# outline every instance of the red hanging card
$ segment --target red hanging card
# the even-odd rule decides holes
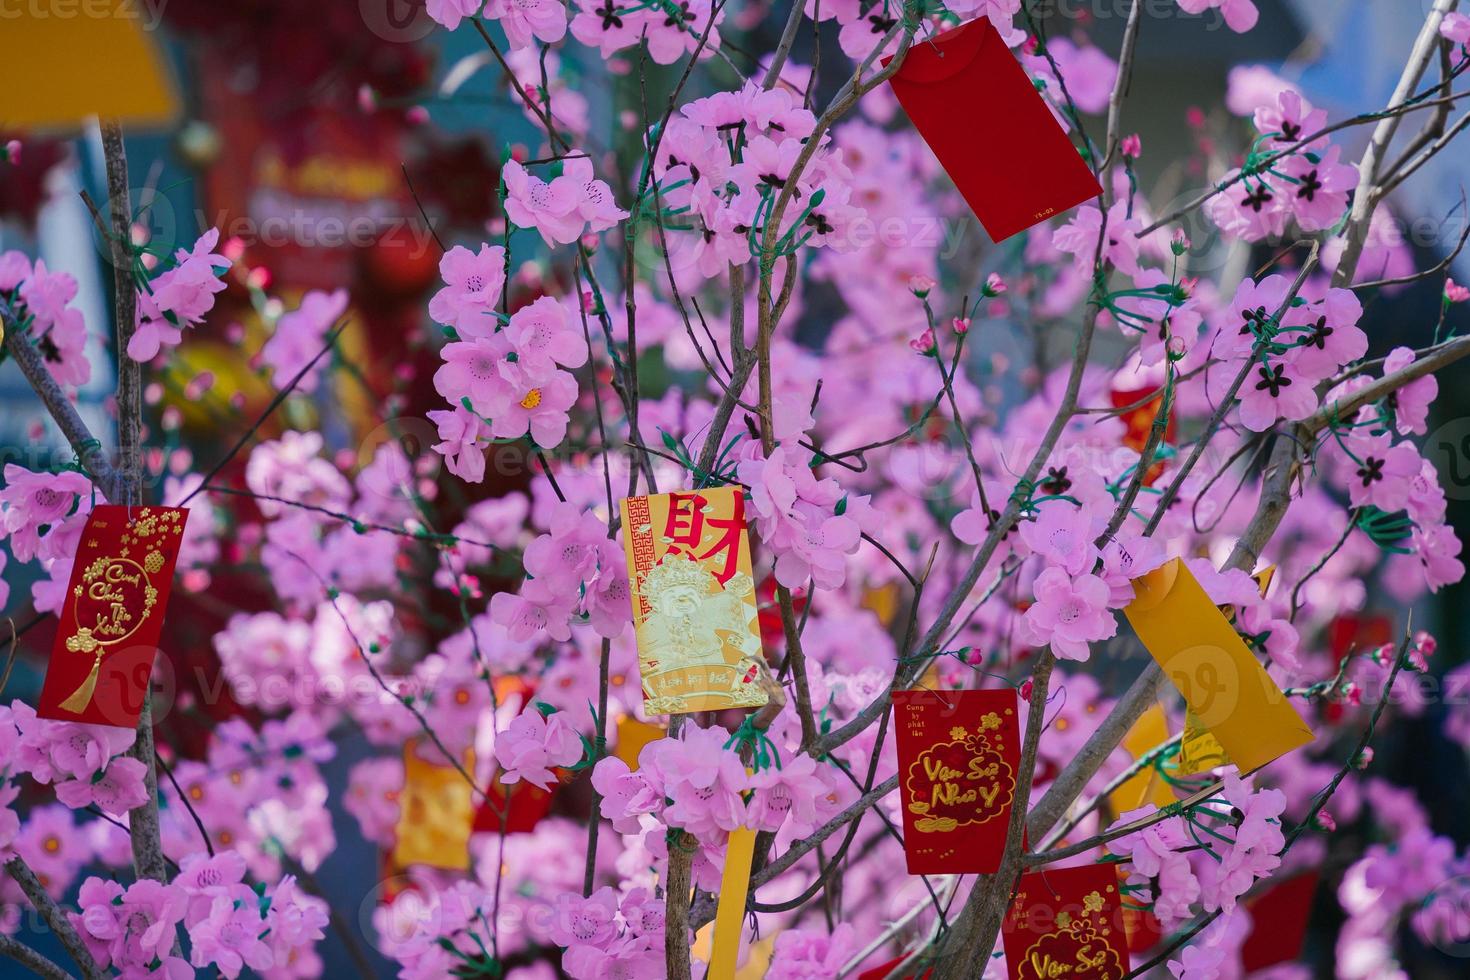
[[[913,43],[899,71],[890,80],[894,95],[995,243],[1101,194],[1097,180],[988,18],[981,17],[944,33]]]
[[[1057,869],[1023,875],[1002,925],[1003,941],[1009,977],[1013,980],[1054,980],[1061,977],[1095,980],[1119,980],[1129,972],[1130,964],[1116,866],[1110,863]]]
[[[37,711],[42,718],[135,728],[150,679],[187,515],[185,509],[164,507],[129,507],[103,504],[92,510],[79,544]]]
[[[1241,947],[1241,966],[1244,971],[1251,972],[1298,959],[1302,951],[1320,877],[1316,871],[1307,871],[1274,885],[1258,896],[1245,901],[1253,923],[1252,930]]]
[[[920,689],[893,693],[906,856],[909,874],[994,873],[999,867],[1004,850],[1019,763],[1019,733],[1016,691],[1009,689],[978,691],[935,691]]]

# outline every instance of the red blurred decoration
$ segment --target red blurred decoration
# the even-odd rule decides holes
[[[1241,964],[1243,972],[1248,973],[1282,963],[1297,960],[1301,953],[1320,876],[1313,871],[1303,873],[1273,886],[1256,898],[1245,900],[1254,924],[1241,949]]]
[[[903,961],[904,957],[899,957],[890,961],[865,971],[858,975],[857,980],[884,980]],[[928,980],[932,975],[932,967],[926,969],[920,974],[905,973],[902,980]]]
[[[28,137],[15,133],[0,132],[0,222],[15,222],[28,230],[34,229],[39,212],[50,196],[46,184],[50,172],[68,156],[67,144],[61,141]],[[6,145],[17,138],[21,144],[18,161],[9,161],[4,151]]]
[[[1110,393],[1111,404],[1116,409],[1130,409],[1119,416],[1127,428],[1122,441],[1128,448],[1141,453],[1147,444],[1151,429],[1162,407],[1162,393],[1140,404],[1156,386],[1123,391],[1114,389]],[[1176,437],[1176,420],[1172,410],[1165,424],[1164,443],[1172,443]],[[1164,468],[1163,460],[1151,466],[1145,477],[1144,485],[1152,486],[1162,473]]]

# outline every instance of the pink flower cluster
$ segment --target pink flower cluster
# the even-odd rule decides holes
[[[216,295],[226,287],[219,277],[233,265],[230,259],[213,251],[219,240],[218,229],[210,229],[201,236],[190,250],[179,249],[175,253],[172,266],[153,277],[147,289],[139,292],[137,304],[138,325],[127,347],[127,355],[135,361],[148,361],[157,356],[164,347],[171,348],[181,343],[183,328],[196,326],[213,307]]]
[[[1280,420],[1300,421],[1318,410],[1315,386],[1367,352],[1367,337],[1357,325],[1364,311],[1352,290],[1309,284],[1291,305],[1282,312],[1291,283],[1285,275],[1273,275],[1256,282],[1249,279],[1242,281],[1224,314],[1216,318],[1197,348],[1217,361],[1209,368],[1207,384],[1225,389],[1253,356],[1256,360],[1239,391],[1239,421],[1254,432],[1264,431]],[[1276,354],[1267,344],[1285,349]]]
[[[547,181],[533,174],[515,160],[507,161],[501,171],[506,191],[505,204],[506,216],[515,226],[536,229],[549,247],[573,244],[584,236],[607,230],[629,216],[617,207],[611,190],[605,181],[596,178],[589,158],[583,154],[564,158],[559,163],[561,173]]]
[[[1260,135],[1256,153],[1271,154],[1290,150],[1290,154],[1255,173],[1250,173],[1204,205],[1205,214],[1227,235],[1253,241],[1284,235],[1290,222],[1306,233],[1333,227],[1345,212],[1350,194],[1358,186],[1358,168],[1340,161],[1341,148],[1322,137],[1298,147],[1298,143],[1325,128],[1327,116],[1293,90],[1280,91],[1276,104],[1257,107],[1254,120]],[[1226,180],[1240,175],[1238,168],[1227,174]]]
[[[711,26],[712,0],[665,0],[661,3],[640,4],[605,0],[576,0],[576,11],[570,26],[572,35],[583,44],[596,49],[605,58],[646,39],[649,57],[659,64],[672,64],[697,48],[702,35],[709,34],[701,57],[710,57],[720,44],[718,26],[725,18],[725,6],[720,4]]]
[[[240,855],[227,851],[210,858],[198,852],[183,859],[178,876],[168,884],[143,878],[126,888],[115,881],[92,877],[83,882],[79,896],[80,913],[69,913],[73,924],[99,965],[117,970],[122,976],[193,977],[194,970],[212,966],[232,980],[247,967],[258,972],[295,963],[298,970],[316,957],[310,950],[323,937],[328,918],[326,902],[298,890],[293,876],[286,876],[273,886],[257,890],[244,881],[246,866]],[[181,924],[191,940],[188,962],[173,953]]]
[[[326,336],[347,309],[349,299],[347,289],[339,289],[329,293],[314,289],[304,296],[298,308],[279,317],[273,333],[260,352],[260,360],[271,368],[272,384],[278,389],[284,389],[292,379],[322,354]],[[324,364],[320,361],[297,383],[296,390],[306,393],[315,392]]]
[[[1180,8],[1189,14],[1202,14],[1210,10],[1217,10],[1231,30],[1237,33],[1249,32],[1257,23],[1259,16],[1254,0],[1177,0]]]
[[[815,118],[795,93],[782,86],[765,91],[752,81],[738,91],[723,92],[685,104],[661,134],[654,170],[665,212],[679,216],[669,223],[669,247],[678,270],[693,269],[707,279],[723,274],[728,266],[749,260],[752,241],[758,244],[766,237],[769,216],[777,197],[793,182],[792,171],[815,127]],[[830,134],[823,134],[813,155],[791,187],[792,196],[775,237],[795,246],[847,248],[849,227],[865,213],[851,203],[853,175],[844,161],[843,151],[830,145]],[[693,231],[676,232],[674,226],[687,229],[692,221]]]
[[[1048,500],[1037,505],[1034,517],[1021,523],[1016,553],[1023,557],[1028,554],[1042,559],[1042,567],[1033,584],[1034,599],[1021,618],[1027,639],[1037,645],[1048,645],[1061,658],[1085,661],[1091,656],[1089,644],[1114,636],[1118,625],[1111,611],[1127,604],[1133,598],[1132,580],[1159,566],[1167,557],[1161,545],[1133,530],[1119,530],[1100,549],[1095,542],[1106,532],[1107,512],[1085,497]],[[956,533],[981,534],[984,520],[977,506],[956,516]],[[1083,491],[1069,484],[1067,497]]]
[[[33,708],[17,699],[8,709],[0,709],[0,730],[13,726],[19,732],[13,760],[15,767],[28,773],[39,783],[54,784],[57,799],[73,810],[95,805],[110,816],[120,817],[147,800],[144,782],[146,767],[143,762],[123,755],[136,739],[134,731],[107,726],[52,721],[38,718]]]
[[[808,756],[796,756],[748,776],[737,752],[724,746],[730,735],[724,729],[687,726],[678,738],[664,738],[646,745],[639,754],[637,770],[615,757],[602,758],[593,769],[593,785],[602,796],[601,812],[621,834],[636,834],[642,830],[641,816],[651,815],[698,838],[702,844],[721,841],[728,832],[742,826],[774,832],[784,828],[796,834],[809,832],[829,816],[836,797],[832,773]]]
[[[10,554],[19,561],[38,559],[44,562],[63,559],[69,568],[86,515],[91,511],[93,487],[90,480],[81,472],[67,469],[57,473],[33,472],[17,464],[7,463],[3,469],[4,486],[0,488],[0,538],[7,541]]]
[[[450,30],[456,29],[463,20],[474,18],[482,13],[487,19],[497,22],[505,32],[511,48],[515,50],[530,47],[537,41],[547,44],[555,43],[565,37],[567,20],[564,8],[553,0],[428,0],[426,10],[430,18]]]
[[[665,967],[663,955],[664,931],[664,903],[644,888],[633,888],[620,898],[611,887],[602,887],[588,897],[566,893],[557,895],[548,937],[565,950],[561,966],[573,980],[594,980],[615,976],[653,976],[661,974]]]
[[[465,326],[473,328],[466,338],[446,345],[441,352],[444,363],[433,376],[436,389],[454,407],[430,412],[442,441],[434,445],[454,474],[475,483],[484,478],[484,448],[494,439],[512,440],[529,435],[539,447],[551,448],[561,443],[568,428],[568,412],[579,397],[576,379],[566,368],[580,367],[587,359],[586,341],[564,304],[550,297],[542,297],[512,314],[502,329],[487,331],[481,308],[487,290],[477,272],[441,291],[436,300]]]
[[[1130,862],[1128,883],[1151,891],[1154,913],[1166,930],[1192,919],[1198,910],[1230,912],[1257,880],[1268,876],[1282,863],[1279,854],[1284,844],[1280,818],[1287,800],[1280,790],[1254,790],[1232,772],[1226,775],[1222,796],[1210,799],[1190,813],[1169,817],[1107,843],[1108,849]],[[1158,812],[1152,804],[1122,815],[1113,827],[1126,826]]]
[[[563,642],[571,638],[571,624],[587,622],[599,635],[614,639],[623,633],[632,615],[626,561],[620,544],[609,537],[607,523],[570,502],[558,504],[551,514],[549,532],[534,539],[522,557],[527,576],[517,593],[500,592],[491,597],[490,618],[505,628],[513,642],[545,637]]]
[[[0,252],[0,298],[7,298],[13,303],[11,311],[19,323],[29,318],[31,335],[42,353],[49,370],[60,384],[75,386],[84,384],[91,378],[91,364],[85,352],[88,333],[82,312],[68,305],[76,297],[78,286],[75,277],[63,272],[50,272],[43,260],[37,260],[34,267],[23,253],[16,251]]]
[[[847,557],[858,551],[865,522],[870,521],[871,509],[868,496],[846,494],[834,478],[817,479],[793,438],[790,445],[778,445],[769,456],[761,454],[759,445],[751,442],[736,468],[740,481],[750,487],[751,519],[760,538],[775,556],[774,572],[778,583],[790,589],[805,589],[809,582],[819,589],[839,589],[846,579]]]
[[[1388,567],[1409,575],[1387,577],[1388,588],[1407,599],[1406,582],[1420,582],[1432,592],[1463,579],[1464,565],[1458,557],[1462,546],[1447,521],[1447,500],[1435,469],[1412,441],[1395,437],[1428,432],[1428,409],[1438,394],[1438,381],[1430,374],[1399,387],[1387,400],[1362,408],[1343,434],[1329,446],[1326,455],[1333,462],[1331,481],[1344,489],[1353,508],[1373,507],[1390,515],[1404,510],[1412,524],[1408,537],[1409,554],[1392,554]],[[1385,375],[1409,368],[1416,360],[1412,349],[1398,346],[1385,358],[1382,370]],[[1323,401],[1329,405],[1370,383],[1366,376],[1357,376],[1331,390]]]
[[[578,734],[565,720],[562,712],[537,704],[530,709],[522,711],[505,730],[497,733],[494,754],[502,769],[501,783],[512,784],[524,780],[547,791],[558,781],[553,768],[571,766],[583,758],[583,744]]]

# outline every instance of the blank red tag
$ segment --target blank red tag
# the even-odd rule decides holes
[[[994,242],[1000,241],[1101,194],[1101,186],[989,19],[982,17],[936,36],[914,42],[890,84],[899,102]]]

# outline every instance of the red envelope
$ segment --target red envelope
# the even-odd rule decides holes
[[[913,43],[900,70],[889,80],[899,102],[994,242],[1000,241],[1101,194],[1097,179],[988,18],[981,17],[937,36]]]
[[[476,833],[489,832],[500,833],[503,825],[506,834],[529,833],[550,812],[554,793],[524,781],[509,785],[500,783],[497,769],[488,788],[488,798],[480,802],[475,814],[473,829]]]
[[[993,873],[999,869],[1004,850],[1014,794],[1020,747],[1016,690],[953,691],[910,690],[893,693],[907,867],[910,874]]]
[[[79,544],[36,714],[47,719],[135,728],[149,682],[187,515],[182,508],[98,505],[89,516]]]
[[[1245,901],[1254,924],[1241,949],[1241,966],[1244,971],[1251,972],[1298,959],[1302,950],[1319,881],[1318,872],[1310,871],[1299,874],[1273,886],[1257,897]]]
[[[1003,921],[1002,934],[1009,977],[1013,980],[1056,980],[1064,977],[1091,980],[1119,980],[1131,970],[1116,868],[1112,863],[1053,869],[1021,876],[1014,899]]]

